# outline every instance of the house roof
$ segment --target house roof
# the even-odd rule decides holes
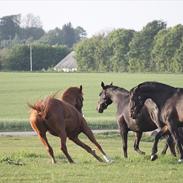
[[[71,69],[76,68],[77,68],[77,62],[75,58],[74,57],[74,51],[73,51],[71,52],[58,63],[54,68],[54,70]]]

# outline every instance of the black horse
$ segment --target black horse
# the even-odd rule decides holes
[[[143,110],[144,102],[149,98],[153,100],[156,104],[158,108],[158,118],[157,123],[158,127],[162,130],[158,133],[160,134],[164,134],[162,133],[170,132],[172,135],[176,143],[179,150],[180,156],[179,162],[183,162],[183,153],[181,136],[183,135],[181,127],[178,131],[178,127],[183,126],[183,88],[176,88],[162,83],[156,82],[146,82],[139,84],[137,87],[133,88],[130,92],[130,106],[131,114],[132,118],[138,118],[138,115],[141,114],[142,110]],[[156,143],[153,147],[152,152],[152,156],[157,150]]]
[[[149,100],[144,104],[143,109],[141,115],[139,115],[137,119],[132,119],[130,115],[130,109],[129,105],[130,97],[130,92],[125,89],[121,88],[117,86],[113,86],[112,84],[108,85],[104,85],[103,81],[101,84],[102,90],[100,94],[100,98],[98,104],[97,109],[99,113],[102,113],[107,107],[109,105],[113,102],[117,105],[117,121],[122,139],[124,157],[127,157],[127,141],[128,131],[132,131],[136,132],[136,138],[134,144],[134,150],[140,153],[140,154],[144,154],[144,152],[139,149],[139,143],[141,139],[142,135],[143,132],[152,131],[158,128],[157,127],[155,123],[157,119],[157,112],[158,114],[157,108],[155,104],[152,100]],[[170,147],[171,151],[174,156],[175,152],[174,147],[170,139],[167,140]],[[166,145],[162,153],[166,153],[167,148],[168,146]]]

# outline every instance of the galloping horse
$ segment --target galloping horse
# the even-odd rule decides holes
[[[39,101],[32,105],[28,104],[31,109],[30,118],[30,123],[35,132],[37,133],[40,139],[45,146],[52,160],[52,164],[56,162],[52,148],[48,142],[46,135],[47,130],[54,136],[60,137],[61,141],[61,149],[67,158],[70,163],[74,162],[70,156],[67,150],[66,141],[67,137],[77,144],[83,148],[89,153],[93,155],[98,161],[103,161],[90,147],[81,141],[77,136],[82,132],[94,143],[101,152],[106,162],[109,162],[110,160],[105,153],[102,148],[96,140],[91,130],[88,126],[86,122],[81,113],[83,104],[82,85],[80,88],[74,87],[69,88],[63,95],[62,99],[57,99],[52,96],[48,97],[44,100]]]
[[[127,157],[127,141],[128,131],[134,131],[136,135],[136,138],[134,144],[134,150],[141,154],[146,154],[143,152],[139,149],[139,145],[142,135],[143,132],[151,131],[157,129],[157,127],[155,123],[157,115],[157,110],[156,106],[152,100],[149,100],[144,104],[141,115],[139,115],[137,119],[132,119],[130,116],[130,110],[129,106],[130,98],[130,94],[127,90],[111,84],[109,85],[105,85],[102,81],[101,84],[102,90],[100,94],[100,98],[98,102],[97,110],[99,113],[103,113],[103,110],[107,109],[108,105],[112,104],[110,103],[115,103],[117,107],[117,121],[122,139],[124,157]],[[175,152],[174,147],[170,140],[172,139],[168,139],[168,143],[170,147],[170,149],[173,155],[175,155]],[[167,147],[166,145],[162,153],[166,153]]]
[[[179,162],[183,162],[183,152],[181,139],[180,135],[182,135],[182,130],[181,129],[179,133],[178,127],[183,126],[183,88],[176,88],[162,83],[156,82],[143,82],[136,87],[131,90],[130,92],[130,96],[131,102],[130,100],[131,115],[133,118],[137,118],[140,113],[143,106],[147,98],[151,98],[156,104],[159,110],[158,115],[158,119],[157,124],[160,129],[161,129],[160,133],[162,134],[168,131],[171,133],[177,145],[179,150],[180,156]],[[153,150],[152,154],[153,156],[156,150],[157,149]]]

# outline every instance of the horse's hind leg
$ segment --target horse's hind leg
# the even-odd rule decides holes
[[[92,143],[94,143],[103,155],[104,158],[106,162],[110,162],[111,161],[109,157],[108,157],[104,151],[101,146],[96,140],[93,133],[89,127],[85,124],[84,128],[83,129],[83,133],[89,138]]]
[[[103,161],[100,157],[96,155],[95,151],[93,150],[87,145],[81,141],[79,141],[81,140],[77,137],[73,138],[70,138],[71,140],[84,149],[89,153],[93,155],[98,161],[103,162]]]
[[[53,150],[49,143],[48,142],[46,135],[46,131],[45,133],[44,133],[39,134],[38,132],[38,135],[42,143],[43,143],[47,150],[49,155],[51,156],[52,162],[52,163],[56,163]]]
[[[179,158],[178,162],[183,162],[183,152],[182,145],[178,130],[177,126],[175,126],[175,121],[171,120],[169,123],[170,131],[175,141],[177,146],[178,146],[178,148],[180,155],[180,160]]]
[[[67,150],[66,141],[67,137],[65,132],[61,132],[60,138],[61,140],[61,149],[62,151],[65,155],[70,163],[74,163],[74,162],[70,156]]]
[[[163,149],[161,154],[164,154],[162,155],[166,154],[166,152],[169,146],[171,154],[174,156],[176,156],[175,145],[175,144],[171,135],[169,133],[168,139],[167,137],[167,141]]]
[[[134,150],[141,154],[145,154],[145,152],[141,151],[139,148],[139,144],[142,136],[142,132],[136,132],[135,135],[136,133],[136,138],[134,144]]]
[[[37,117],[36,120],[32,121],[31,120],[31,125],[34,130],[37,134],[43,144],[46,148],[48,153],[52,160],[52,163],[56,163],[53,150],[49,143],[48,142],[46,135],[47,128],[45,127],[47,126],[45,126],[43,121],[39,121],[39,120]]]
[[[163,155],[165,155],[167,151],[168,147],[168,143],[165,143],[164,147],[161,153]]]

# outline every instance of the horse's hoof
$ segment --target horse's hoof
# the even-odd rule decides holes
[[[104,161],[100,158],[98,158],[98,161],[103,163]]]
[[[110,157],[105,155],[103,155],[104,160],[108,163],[111,163],[112,161]]]
[[[142,151],[138,152],[142,155],[145,155],[145,152]]]
[[[145,155],[145,152],[144,152],[139,149],[135,149],[136,152],[142,155]]]
[[[114,160],[110,159],[110,161],[106,162],[110,164],[114,162]]]
[[[56,164],[56,161],[52,159],[52,164]]]
[[[159,157],[155,154],[153,155],[151,155],[151,161],[153,161],[157,159]]]
[[[178,162],[179,163],[183,163],[183,159],[179,159]]]

